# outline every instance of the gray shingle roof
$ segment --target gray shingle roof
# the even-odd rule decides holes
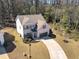
[[[38,27],[41,27],[45,22],[46,24],[46,22],[41,14],[37,14],[35,15],[19,15],[18,14],[17,19],[18,17],[22,25],[26,25],[24,24],[29,23],[33,22],[37,23]]]
[[[32,22],[32,21],[36,22],[41,21],[45,22],[45,21],[42,15],[40,14],[36,14],[38,15],[19,15],[17,16],[19,19],[22,25],[26,24],[26,22]]]

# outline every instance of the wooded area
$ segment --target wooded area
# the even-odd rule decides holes
[[[12,20],[13,22],[15,18],[17,15],[21,15],[36,14],[40,14],[41,13],[44,17],[48,23],[51,23],[55,25],[55,29],[56,27],[59,28],[59,27],[63,29],[64,31],[69,33],[74,31],[78,33],[79,31],[79,2],[76,4],[72,2],[76,1],[77,0],[71,1],[71,3],[70,5],[68,1],[70,0],[67,0],[66,4],[63,3],[62,0],[54,0],[56,1],[50,0],[0,0],[0,23],[2,24],[6,24],[6,22],[10,22],[10,24]]]

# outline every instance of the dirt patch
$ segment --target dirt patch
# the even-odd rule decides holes
[[[64,40],[65,38],[58,33],[58,32],[54,30],[53,32],[57,35],[56,36],[55,40],[58,42],[65,52],[68,58],[69,59],[78,59],[79,57],[79,49],[78,44],[79,46],[79,41],[77,41],[77,42],[72,39],[68,39],[68,43],[64,42]]]

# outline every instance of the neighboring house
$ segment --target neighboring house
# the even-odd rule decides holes
[[[0,45],[1,47],[4,43],[4,32],[0,32]]]
[[[17,31],[22,37],[23,38],[24,38],[30,35],[33,37],[31,38],[38,38],[49,35],[49,26],[46,22],[42,15],[40,14],[36,14],[38,15],[18,15],[16,19],[16,25]]]

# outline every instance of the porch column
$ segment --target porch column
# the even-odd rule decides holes
[[[37,36],[39,39],[40,34],[38,31]]]
[[[48,31],[48,36],[49,34],[49,29]]]
[[[34,33],[32,33],[32,37],[34,38]]]

